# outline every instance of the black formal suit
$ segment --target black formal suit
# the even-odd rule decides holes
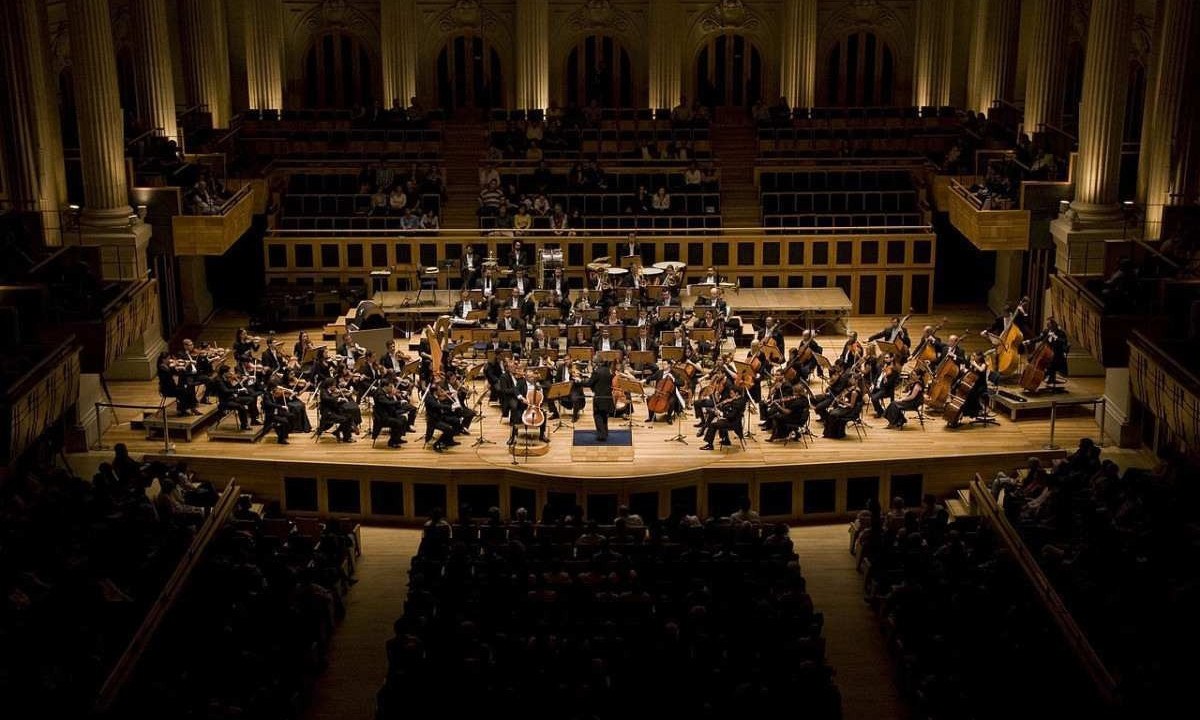
[[[388,447],[398,447],[401,443],[404,434],[408,432],[410,420],[402,398],[394,397],[380,389],[375,395],[374,410],[374,426],[372,430],[372,440],[376,439],[385,426],[389,431]]]
[[[644,338],[640,337],[628,341],[626,349],[632,351],[647,351],[657,353],[658,347],[658,342],[652,337],[648,336]]]
[[[867,341],[874,341],[883,340],[894,343],[898,341],[903,343],[905,347],[911,348],[911,342],[907,329],[901,327],[898,332],[891,325],[874,334],[869,337]]]
[[[877,416],[883,415],[884,410],[882,403],[884,399],[892,399],[899,379],[899,371],[894,371],[886,374],[880,371],[874,378],[869,389],[870,400]]]
[[[592,343],[593,349],[598,352],[602,351],[603,341],[603,337],[599,335],[595,335]],[[609,342],[609,349],[618,351],[622,349],[622,344],[620,340],[617,340],[610,337]]]
[[[733,430],[740,436],[742,429],[742,422],[748,399],[747,393],[740,393],[720,409],[720,415],[709,422],[705,437],[706,444],[710,450],[715,436],[720,433],[722,444],[727,444],[729,440],[729,430]]]
[[[601,442],[606,441],[608,434],[608,418],[615,408],[613,397],[613,375],[607,364],[600,364],[595,369],[585,386],[591,388],[594,394],[593,403],[593,416],[596,426],[596,440]]]
[[[258,409],[253,397],[248,393],[239,388],[232,385],[224,378],[218,378],[214,384],[214,390],[218,397],[219,409],[223,411],[236,413],[241,427],[245,429],[249,424],[248,418],[254,422],[258,420]]]
[[[266,393],[262,400],[263,411],[266,426],[275,431],[279,443],[283,444],[287,443],[289,434],[293,427],[293,414],[285,399],[277,399],[273,393]]]
[[[497,328],[500,330],[515,330],[524,331],[525,327],[524,320],[513,317],[505,318],[501,317],[497,322]]]
[[[261,356],[260,362],[267,371],[272,372],[283,367],[285,363],[278,350],[273,346],[269,346],[267,350]]]

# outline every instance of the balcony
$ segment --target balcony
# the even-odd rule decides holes
[[[0,376],[4,390],[0,395],[0,449],[0,465],[8,465],[20,456],[48,429],[57,423],[78,400],[80,373],[80,349],[74,337],[68,337],[53,346],[34,348],[10,348],[7,354],[18,360],[25,358],[40,358],[28,364],[21,363],[11,375],[7,372]]]
[[[1030,223],[1030,212],[1015,207],[1002,209],[983,209],[989,205],[957,180],[949,179],[947,192],[934,194],[940,202],[944,197],[946,205],[938,205],[949,213],[951,224],[980,250],[1025,250],[1029,249]]]
[[[82,346],[80,363],[83,373],[101,373],[106,371],[152,328],[159,328],[161,313],[157,280],[144,279],[126,285],[115,297],[104,304],[97,315],[63,320],[64,328],[76,334]]]
[[[1128,339],[1132,330],[1142,324],[1143,316],[1139,313],[1114,314],[1106,310],[1104,301],[1075,277],[1055,274],[1051,278],[1051,288],[1048,298],[1049,315],[1058,321],[1069,337],[1074,349],[1085,351],[1105,368],[1126,367],[1129,363]]]
[[[254,212],[254,192],[252,186],[244,186],[212,214],[198,215],[176,215],[171,218],[176,255],[184,256],[205,255],[221,256],[250,228]]]
[[[1196,341],[1162,341],[1152,339],[1138,330],[1134,330],[1128,342],[1129,350],[1130,387],[1133,396],[1154,419],[1156,439],[1152,444],[1155,448],[1170,445],[1186,447],[1193,453],[1200,447],[1200,378],[1194,370],[1194,359],[1200,348]]]

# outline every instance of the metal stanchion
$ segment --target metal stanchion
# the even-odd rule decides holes
[[[1055,445],[1054,441],[1056,421],[1057,401],[1052,400],[1051,405],[1050,430],[1049,441],[1043,448],[1047,450],[1055,450],[1059,449],[1057,445]]]
[[[1098,401],[1100,405],[1100,420],[1099,424],[1100,428],[1100,433],[1098,446],[1102,448],[1105,447],[1106,422],[1107,396],[1101,396]]]
[[[101,403],[94,403],[96,420],[97,440],[94,449],[99,450],[105,449],[102,440],[102,433],[103,433],[100,416]]]

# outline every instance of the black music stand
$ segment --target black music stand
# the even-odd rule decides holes
[[[571,381],[570,380],[552,384],[548,389],[545,397],[549,403],[554,403],[565,397],[569,397],[572,385]],[[557,418],[556,425],[551,432],[555,433],[565,425],[569,425],[574,430],[575,424],[570,421],[564,422],[562,418],[563,412],[562,407],[557,407],[556,412]]]
[[[478,393],[475,405],[476,413],[476,418],[478,422],[479,432],[478,436],[471,446],[473,448],[488,444],[496,444],[495,442],[484,437],[483,428],[483,421],[486,416],[483,412],[482,406],[484,402],[485,397],[484,393]]]

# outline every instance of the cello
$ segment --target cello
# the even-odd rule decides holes
[[[1043,382],[1054,357],[1054,351],[1049,342],[1043,340],[1038,342],[1030,354],[1026,366],[1021,375],[1020,384],[1023,390],[1028,393],[1035,393]]]
[[[967,371],[955,386],[947,402],[944,414],[948,426],[952,428],[958,426],[962,416],[963,409],[970,395],[982,377],[974,369],[968,369]]]
[[[546,416],[542,406],[544,398],[540,385],[535,382],[531,382],[525,397],[525,401],[527,406],[522,415],[522,423],[528,427],[540,427],[546,422]]]
[[[655,390],[651,396],[647,401],[647,407],[648,411],[658,414],[668,412],[671,406],[671,401],[676,391],[676,382],[673,371],[665,371],[656,385]]]

